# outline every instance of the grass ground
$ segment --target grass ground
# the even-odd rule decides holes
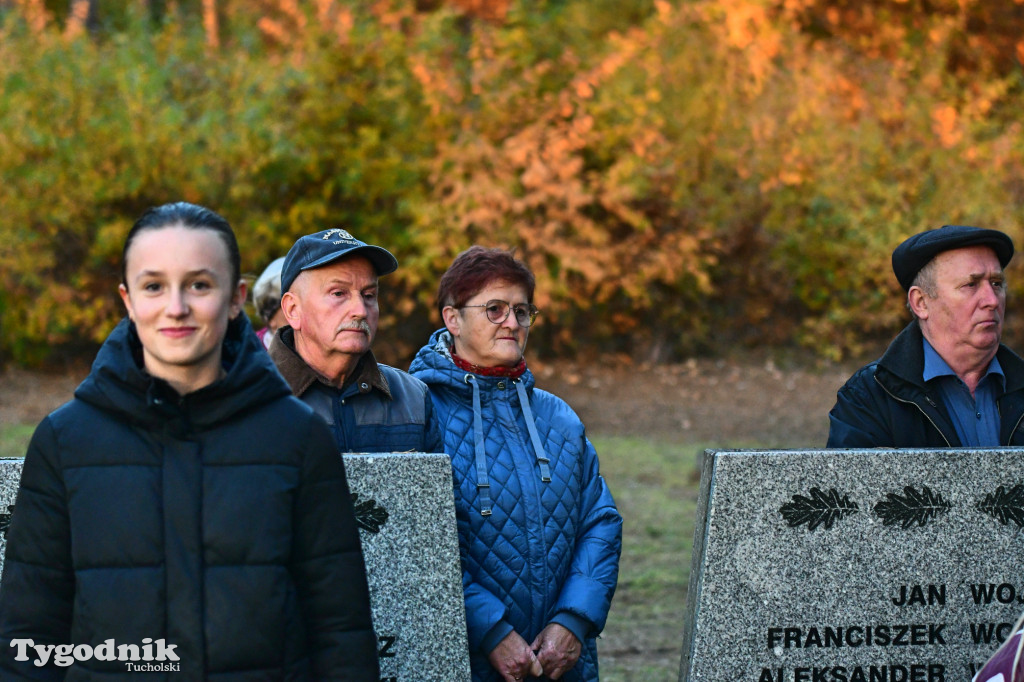
[[[23,457],[27,448],[30,439],[35,427],[35,424],[15,424],[11,425],[0,425],[0,457]]]
[[[606,682],[656,682],[677,680],[698,487],[697,456],[704,449],[696,444],[683,444],[629,437],[598,437],[593,440],[601,458],[602,472],[610,486],[624,520],[622,554],[618,587],[605,631],[599,643],[599,654],[602,677]]]

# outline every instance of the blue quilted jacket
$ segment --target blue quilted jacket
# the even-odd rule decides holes
[[[450,356],[451,335],[442,328],[417,355],[409,372],[429,385],[438,421],[445,436],[445,449],[451,456],[473,679],[480,682],[501,680],[486,656],[513,629],[529,643],[552,621],[571,629],[584,645],[576,666],[561,678],[570,682],[588,682],[598,679],[596,637],[603,629],[617,581],[622,519],[599,471],[597,455],[585,434],[582,422],[564,401],[534,386],[530,371],[515,380],[470,374],[456,367]]]

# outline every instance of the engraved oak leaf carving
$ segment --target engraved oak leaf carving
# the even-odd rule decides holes
[[[806,523],[809,531],[814,531],[817,527],[822,526],[827,530],[831,528],[835,522],[859,511],[858,504],[850,501],[848,495],[840,497],[840,493],[834,488],[825,493],[819,488],[813,486],[810,490],[810,497],[797,494],[792,496],[792,501],[783,505],[779,511],[790,527],[797,527]]]
[[[387,522],[389,515],[386,509],[378,504],[374,499],[370,498],[361,501],[358,493],[351,493],[357,525],[360,528],[372,533],[379,533],[382,526]]]
[[[975,506],[979,510],[984,512],[1006,525],[1012,520],[1018,528],[1024,528],[1024,485],[1018,484],[1008,490],[1003,486],[998,486],[994,493],[990,493],[980,502]]]
[[[916,523],[920,527],[937,518],[938,515],[947,513],[952,505],[944,500],[940,494],[934,493],[926,486],[922,486],[920,492],[910,485],[903,488],[904,496],[894,493],[888,493],[885,500],[880,501],[874,508],[875,513],[882,519],[883,525],[887,526],[899,524],[902,529],[907,529]]]

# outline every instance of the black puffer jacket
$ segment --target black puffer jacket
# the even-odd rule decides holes
[[[858,370],[838,392],[836,404],[830,412],[830,430],[827,444],[828,448],[871,448],[875,447],[916,448],[959,447],[961,443],[938,390],[923,381],[924,361],[923,338],[918,322],[913,321],[895,338],[881,359]],[[1000,445],[1024,445],[1024,430],[1019,428],[1024,417],[1024,361],[1007,347],[1001,345],[996,356],[1005,375],[1005,391],[998,399],[1000,422]]]
[[[364,564],[343,464],[327,427],[291,394],[244,318],[231,322],[223,354],[228,376],[181,399],[167,384],[139,370],[141,347],[133,327],[125,320],[109,336],[74,400],[49,415],[38,427],[29,446],[9,534],[0,597],[0,679],[121,680],[132,676],[124,661],[77,660],[69,667],[35,667],[32,649],[26,662],[16,661],[11,639],[30,638],[37,644],[142,644],[145,637],[176,646],[178,671],[144,674],[147,680],[213,680],[236,682],[283,680],[378,680],[378,669]]]

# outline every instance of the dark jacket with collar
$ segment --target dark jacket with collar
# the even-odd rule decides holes
[[[923,338],[919,325],[915,319],[892,342],[882,358],[858,370],[838,392],[837,401],[830,413],[830,429],[827,448],[863,448],[880,447],[915,448],[958,447],[962,445],[937,387],[925,383],[923,379],[924,361]],[[1024,412],[1024,360],[1001,344],[996,356],[1005,375],[1005,391],[998,399],[1000,422],[1000,444],[1005,445],[1024,445],[1024,429],[1020,428]]]
[[[37,644],[142,645],[145,637],[175,646],[178,671],[145,673],[146,678],[243,682],[270,680],[377,680],[379,676],[364,563],[344,467],[329,432],[310,409],[292,397],[243,316],[230,324],[223,352],[226,376],[183,397],[141,368],[141,346],[133,326],[125,319],[108,337],[74,399],[43,419],[30,442],[8,536],[0,600],[0,679],[135,680],[124,661],[83,660],[66,667],[35,667],[32,649],[28,661],[16,661],[11,639],[31,638]]]
[[[312,408],[331,428],[341,452],[444,452],[443,439],[434,417],[432,404],[426,385],[406,372],[377,362],[370,350],[362,357],[354,378],[340,389],[328,383],[299,356],[295,349],[293,329],[287,326],[280,329],[274,338],[269,349],[270,356],[290,386],[294,395]]]

